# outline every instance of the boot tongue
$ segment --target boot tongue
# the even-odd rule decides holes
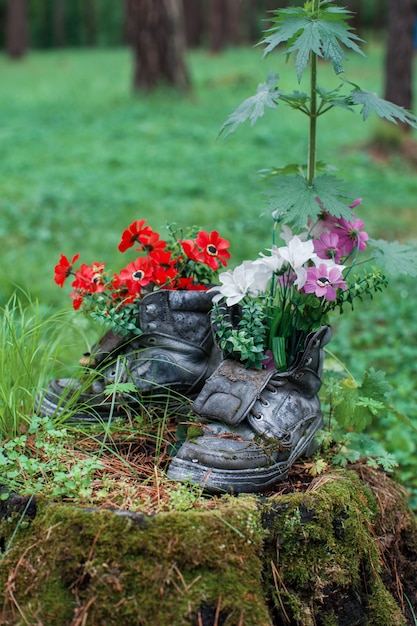
[[[99,341],[92,346],[91,351],[91,360],[89,364],[94,367],[103,362],[109,356],[115,357],[114,351],[125,346],[132,338],[122,336],[115,333],[111,330],[109,330],[103,335]]]

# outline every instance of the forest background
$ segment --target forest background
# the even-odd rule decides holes
[[[151,91],[132,89],[134,70],[129,13],[135,1],[93,0],[0,0],[0,44],[4,53],[0,58],[0,243],[1,247],[0,306],[6,304],[14,292],[45,310],[67,309],[74,324],[56,364],[56,373],[68,375],[73,364],[102,332],[91,322],[72,313],[68,294],[53,285],[53,267],[62,251],[70,257],[79,252],[84,262],[103,261],[116,271],[126,263],[117,250],[121,231],[134,220],[144,218],[163,235],[167,224],[215,229],[231,241],[232,267],[270,246],[270,219],[262,214],[266,202],[259,170],[305,159],[305,130],[289,110],[283,115],[267,115],[252,129],[244,127],[225,141],[218,139],[218,131],[231,112],[263,81],[268,70],[280,72],[282,85],[292,85],[292,68],[278,62],[275,55],[261,62],[261,51],[253,46],[264,31],[266,11],[289,3],[261,1],[183,0],[188,89],[173,91],[165,85]],[[416,244],[417,152],[414,132],[406,134],[373,118],[367,124],[339,109],[330,114],[326,126],[320,127],[319,159],[336,166],[363,200],[360,215],[372,237]],[[417,352],[417,315],[415,278],[391,278],[389,288],[375,299],[356,306],[354,311],[333,319],[334,335],[330,348],[359,380],[365,368],[382,369],[393,388],[392,403],[417,426],[415,367]],[[387,85],[386,60],[390,10],[408,8],[408,26],[414,23],[414,2],[377,0],[343,2],[357,14],[351,22],[365,42],[366,59],[348,59],[346,77],[383,96]],[[400,463],[399,477],[411,490],[413,502],[417,503],[416,433],[392,414],[371,427]],[[320,70],[324,84],[331,75],[324,65]],[[409,89],[414,93],[417,78],[413,69]],[[17,22],[10,26],[10,6]]]

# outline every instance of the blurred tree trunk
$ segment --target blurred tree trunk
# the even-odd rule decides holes
[[[186,43],[188,47],[197,47],[202,43],[203,27],[204,22],[203,17],[203,9],[201,0],[183,0],[183,4],[185,28]]]
[[[86,44],[89,46],[95,46],[97,40],[96,7],[96,0],[84,0],[84,18],[86,38]]]
[[[54,4],[53,23],[53,42],[56,47],[64,47],[66,43],[66,27],[65,20],[66,0],[55,0]]]
[[[236,45],[240,42],[241,22],[241,5],[240,0],[210,0],[208,11],[208,19],[210,46],[210,52],[217,53],[221,50],[228,44]]]
[[[226,42],[235,46],[239,45],[241,38],[241,29],[242,7],[240,0],[225,0],[225,22]]]
[[[386,17],[387,8],[386,4],[387,0],[377,0],[377,5],[374,11],[375,17],[373,25],[374,30],[380,31],[386,28]]]
[[[257,0],[248,0],[247,11],[247,22],[248,20],[247,29],[247,34],[249,42],[257,42],[259,38],[258,26],[257,13]]]
[[[413,40],[415,13],[415,0],[389,0],[388,13],[388,38],[385,65],[385,99],[386,99],[411,111],[413,101],[412,78],[414,44]],[[407,124],[403,130],[411,129]]]
[[[132,46],[134,55],[134,65],[133,86],[134,90],[151,90],[163,83],[183,89],[188,88],[190,83],[185,57],[186,50],[182,0],[129,0],[127,4],[127,11],[128,39]]]
[[[26,54],[28,46],[28,29],[27,4],[26,0],[7,0],[6,9],[6,50],[8,55],[14,59],[18,59],[22,57]]]
[[[224,30],[224,0],[210,0],[208,12],[208,22],[210,46],[210,51],[213,53],[218,53],[224,46],[225,35]]]
[[[361,4],[362,4],[361,0],[348,0],[345,4],[347,9],[353,13],[349,22],[349,23],[352,28],[359,37],[361,33],[362,19]]]

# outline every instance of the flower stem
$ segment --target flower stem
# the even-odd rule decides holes
[[[308,159],[308,186],[312,187],[315,176],[316,166],[316,147],[317,125],[317,54],[311,51],[310,94],[310,106],[309,119],[310,117],[309,132]],[[319,0],[313,0],[312,13],[314,17],[319,9]]]

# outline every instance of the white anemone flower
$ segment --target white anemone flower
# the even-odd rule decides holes
[[[291,228],[286,225],[282,225],[282,232],[281,230],[280,236],[285,242],[288,245],[291,240],[294,236],[292,232]],[[309,234],[307,231],[303,233],[300,233],[298,236],[301,241],[306,241],[308,238]]]
[[[255,284],[256,267],[252,261],[247,261],[233,269],[219,274],[219,279],[222,284],[212,288],[208,291],[217,292],[213,298],[213,302],[217,302],[225,296],[227,306],[232,306],[239,303],[247,294],[254,295]]]
[[[312,240],[302,241],[299,236],[295,236],[289,241],[287,246],[279,248],[279,253],[288,263],[292,268],[295,271],[299,270],[303,265],[309,261],[313,261],[317,256],[314,250],[314,245]]]
[[[348,266],[344,265],[340,265],[335,263],[333,259],[327,258],[329,259],[323,259],[319,257],[316,257],[313,261],[314,264],[317,268],[321,265],[325,265],[329,268],[331,268],[336,267],[342,274],[343,270]]]
[[[250,295],[257,296],[261,293],[266,291],[269,282],[273,275],[274,270],[268,263],[264,263],[264,258],[259,258],[252,262],[255,269],[254,281],[253,285],[250,289]]]
[[[260,258],[255,261],[256,264],[260,266],[262,265],[268,267],[271,273],[275,272],[279,272],[286,261],[281,255],[278,247],[274,245],[271,249],[267,249],[271,252],[271,256],[267,256],[260,252]]]
[[[307,269],[304,267],[300,267],[295,271],[296,275],[296,279],[293,284],[299,288],[297,289],[301,289],[305,284],[307,280]]]

